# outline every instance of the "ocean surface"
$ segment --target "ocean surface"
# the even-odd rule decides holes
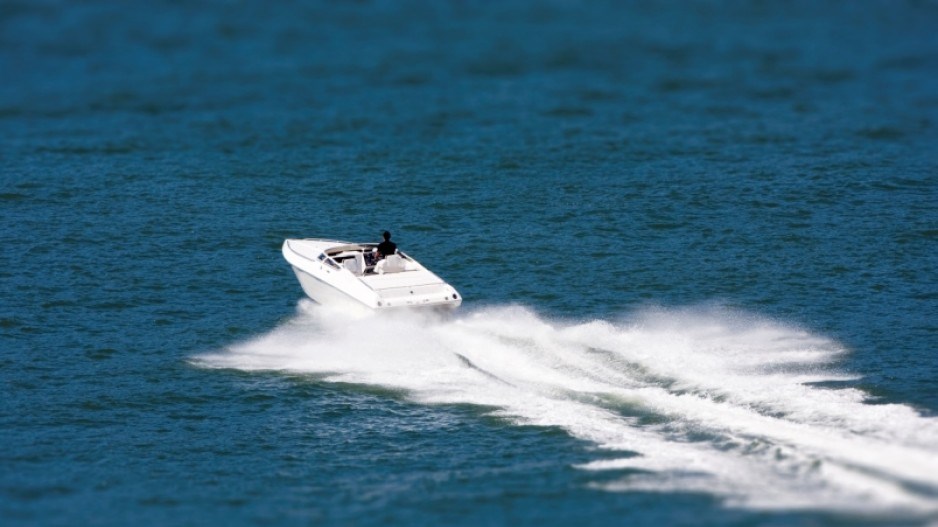
[[[933,526],[938,520],[938,4],[930,1],[379,1],[339,2],[3,0],[0,5],[0,524],[5,526],[330,525],[690,525]],[[466,301],[452,317],[415,313],[360,318],[307,301],[279,250],[285,238],[310,236],[376,242],[387,228],[399,246],[459,289]]]

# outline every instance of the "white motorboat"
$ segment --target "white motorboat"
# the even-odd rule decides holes
[[[400,251],[379,260],[376,243],[354,243],[322,239],[286,239],[282,248],[283,256],[291,265],[305,294],[318,303],[325,305],[351,305],[362,306],[375,310],[422,307],[451,309],[460,306],[462,298],[454,288],[412,258]]]

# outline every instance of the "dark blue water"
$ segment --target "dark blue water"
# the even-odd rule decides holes
[[[0,518],[4,525],[387,525],[610,525],[931,525],[938,519],[938,6],[930,2],[353,2],[10,2],[0,3],[0,307]],[[466,300],[457,316],[353,318],[308,303],[279,251],[283,238],[307,236],[372,241],[386,228],[405,250],[458,288]]]

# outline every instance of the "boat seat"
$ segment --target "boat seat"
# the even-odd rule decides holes
[[[405,271],[405,262],[401,256],[394,254],[386,257],[380,262],[376,268],[376,271],[382,274],[387,273],[395,273]]]
[[[367,268],[364,256],[362,252],[356,252],[355,256],[355,260],[358,266],[359,271],[357,275],[363,275]]]
[[[397,254],[386,256],[385,273],[393,273],[400,272],[405,270],[405,263],[402,257]]]
[[[343,262],[344,267],[350,271],[357,276],[362,276],[365,271],[365,266],[364,259],[363,255],[359,252],[354,255],[354,257],[345,259]]]

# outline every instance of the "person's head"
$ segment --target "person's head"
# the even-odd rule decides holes
[[[391,233],[388,231],[384,231],[383,233],[383,237],[385,241],[389,241],[391,236]]]

